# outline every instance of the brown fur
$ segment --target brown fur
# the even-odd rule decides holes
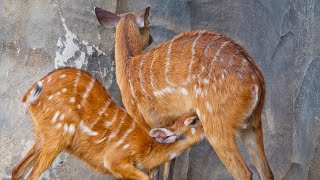
[[[37,86],[36,82],[27,92],[21,100],[27,104],[33,121],[36,137],[34,146],[20,163],[16,165],[12,173],[12,179],[19,179],[33,166],[31,173],[27,179],[36,179],[46,170],[61,151],[64,150],[87,163],[91,167],[102,174],[106,174],[110,173],[118,178],[133,179],[149,179],[149,177],[134,166],[139,165],[148,171],[169,160],[172,153],[179,153],[193,144],[200,141],[200,136],[203,131],[201,125],[190,125],[186,126],[182,123],[189,120],[191,116],[187,115],[181,116],[177,123],[172,126],[167,128],[173,132],[186,135],[186,137],[170,144],[160,144],[148,135],[148,127],[141,126],[140,122],[132,118],[122,109],[113,102],[104,88],[95,78],[85,72],[70,68],[65,68],[52,72],[40,80],[43,86],[37,98],[33,102],[28,102],[34,91]],[[191,133],[190,128],[196,128],[196,133]],[[84,127],[81,123],[88,127],[90,132],[86,131]],[[61,113],[54,118],[57,111]],[[106,123],[111,123],[107,128]],[[73,125],[75,131],[71,130]],[[74,97],[74,101],[69,101]],[[93,81],[91,90],[90,85]],[[87,98],[84,97],[87,92]]]
[[[136,23],[137,13],[121,14],[116,26],[115,48],[116,68],[117,81],[120,88],[124,105],[129,114],[138,119],[147,121],[143,123],[151,127],[166,126],[174,123],[176,118],[182,114],[191,113],[196,113],[199,117],[204,129],[207,138],[230,173],[237,179],[252,179],[252,174],[246,165],[237,147],[236,140],[236,134],[240,131],[241,136],[248,149],[251,159],[255,165],[262,179],[274,179],[264,151],[261,122],[261,114],[264,102],[265,92],[265,82],[262,72],[244,48],[236,42],[228,37],[214,32],[202,31],[196,31],[183,33],[143,54],[142,51],[148,41],[148,36],[141,36]],[[95,11],[100,22],[103,18]]]

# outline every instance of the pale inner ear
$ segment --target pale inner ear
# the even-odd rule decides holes
[[[177,140],[177,135],[169,130],[165,128],[156,128],[152,129],[149,133],[149,135],[155,139],[158,143],[172,143]]]
[[[193,117],[188,118],[184,121],[184,125],[187,126],[193,123],[195,119],[199,118],[197,116],[193,116]]]
[[[151,6],[147,6],[143,11],[139,13],[139,14],[136,18],[136,22],[138,26],[139,27],[141,28],[145,26],[145,22],[146,22],[149,15],[150,7]]]

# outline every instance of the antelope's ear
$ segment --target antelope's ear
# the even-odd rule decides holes
[[[100,24],[108,28],[116,27],[117,24],[120,18],[119,16],[113,13],[102,9],[97,7],[93,8],[95,9],[95,13],[98,20]]]
[[[140,28],[145,26],[148,25],[148,19],[150,10],[150,6],[147,6],[145,9],[140,12],[136,18],[136,20],[137,24]]]
[[[165,144],[172,143],[179,137],[176,134],[165,128],[156,128],[152,129],[149,133],[149,135],[155,139],[158,143]]]

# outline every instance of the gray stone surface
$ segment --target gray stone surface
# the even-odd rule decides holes
[[[320,0],[226,0],[222,1],[214,0],[159,0],[148,1],[142,0],[128,1],[124,0],[92,1],[80,0],[66,1],[58,0],[44,1],[40,0],[26,1],[18,1],[0,0],[0,141],[0,179],[10,178],[12,168],[27,152],[33,142],[33,136],[31,122],[29,116],[23,113],[23,108],[20,102],[21,97],[30,85],[44,75],[57,67],[70,66],[86,69],[97,77],[105,86],[116,101],[121,104],[119,91],[115,81],[114,66],[114,45],[113,30],[104,28],[98,24],[93,12],[93,7],[97,6],[115,12],[139,11],[147,5],[151,5],[151,32],[155,40],[153,46],[171,38],[180,32],[197,29],[203,29],[212,30],[227,34],[242,43],[260,66],[265,76],[267,84],[267,92],[266,103],[263,115],[263,121],[266,152],[276,179],[320,179],[320,26]],[[177,158],[174,179],[232,179],[232,178],[206,140]],[[77,160],[65,154],[61,154],[50,169],[43,175],[43,179],[105,179],[105,177],[94,172]],[[254,179],[259,179],[254,168],[248,158],[247,152],[241,148],[247,163],[254,174]]]

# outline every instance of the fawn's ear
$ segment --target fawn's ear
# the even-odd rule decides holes
[[[155,139],[158,143],[172,143],[179,137],[176,134],[165,128],[156,128],[152,129],[149,133],[149,135]]]
[[[150,10],[150,6],[148,6],[143,10],[142,10],[136,18],[137,25],[141,28],[147,25],[148,25],[148,19]]]
[[[95,9],[95,13],[98,20],[100,24],[108,28],[116,27],[117,24],[120,18],[119,16],[113,13],[102,9],[97,7],[93,8]]]
[[[194,125],[195,125],[199,124],[200,120],[199,120],[198,116],[194,116],[192,117],[191,117],[185,120],[184,123],[185,126]]]

